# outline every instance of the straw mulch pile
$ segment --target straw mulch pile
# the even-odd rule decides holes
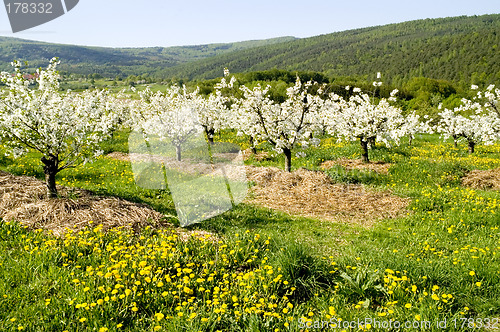
[[[104,229],[121,226],[130,227],[136,230],[147,225],[159,225],[162,221],[163,215],[142,204],[133,203],[116,198],[94,196],[90,191],[78,189],[70,189],[58,186],[58,191],[61,196],[70,198],[47,199],[45,183],[33,177],[21,176],[16,176],[0,171],[0,218],[7,220],[16,220],[32,228],[42,228],[48,230],[52,230],[54,234],[60,235],[67,229],[79,230],[88,225],[91,220],[94,225],[102,224]]]
[[[353,222],[368,226],[372,224],[377,220],[383,218],[393,218],[403,214],[410,200],[393,195],[387,191],[382,192],[368,189],[360,185],[335,184],[325,173],[300,169],[290,173],[277,168],[267,167],[250,167],[248,171],[248,179],[257,183],[253,189],[255,194],[254,202],[267,207],[284,211],[291,214],[318,218],[332,221]]]
[[[480,189],[484,190],[485,189],[500,190],[500,168],[495,169],[487,170],[473,170],[466,175],[466,176],[462,178],[462,185],[476,189]]]
[[[383,174],[387,174],[388,170],[391,165],[390,163],[386,163],[379,161],[367,163],[363,163],[361,159],[355,160],[345,158],[341,158],[336,160],[329,160],[322,163],[321,166],[323,169],[327,169],[331,168],[335,166],[342,166],[348,170],[356,169],[361,170],[367,170],[372,171]]]
[[[254,160],[258,161],[262,161],[271,160],[272,157],[270,153],[266,151],[257,152],[255,155],[250,148],[242,151],[244,161],[245,160],[249,160],[252,156]]]

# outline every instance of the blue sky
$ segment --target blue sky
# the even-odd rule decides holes
[[[76,7],[65,15],[43,25],[16,34],[12,34],[4,6],[0,7],[0,35],[59,43],[98,46],[123,47],[178,46],[260,39],[283,36],[306,37],[357,28],[394,23],[418,19],[468,15],[476,15],[500,13],[500,0],[422,0],[418,1],[388,0],[371,1],[361,0],[354,1],[280,0],[231,0],[193,0],[189,1],[149,0],[138,1],[124,0],[81,0]]]

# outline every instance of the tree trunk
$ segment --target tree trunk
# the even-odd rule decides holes
[[[49,158],[42,157],[41,160],[44,165],[43,167],[47,188],[47,198],[57,198],[58,195],[56,185],[56,175],[58,172],[58,162],[59,162],[57,157],[53,155],[49,155]]]
[[[181,145],[179,144],[180,145],[176,145],[176,155],[177,161],[181,161]]]
[[[362,161],[365,163],[369,163],[368,146],[368,142],[363,140],[364,139],[360,139],[360,142],[362,150]]]
[[[212,145],[214,144],[214,139],[215,131],[212,129],[205,129],[205,131],[207,138],[208,142]]]
[[[409,135],[409,146],[413,145],[412,144],[413,139],[413,135]]]
[[[257,154],[257,152],[256,148],[254,144],[255,143],[253,138],[251,135],[249,139],[250,144],[250,148],[252,153],[255,154]]]
[[[476,143],[472,140],[468,140],[468,152],[469,154],[473,154],[474,152],[475,147]]]
[[[454,147],[457,148],[457,137],[458,136],[454,135],[453,136]]]
[[[292,153],[291,149],[285,148],[283,148],[283,153],[285,157],[285,169],[287,172],[291,172],[291,163]]]

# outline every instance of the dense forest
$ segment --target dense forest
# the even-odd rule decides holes
[[[500,84],[500,14],[480,16],[427,19],[352,30],[299,39],[292,37],[234,43],[176,47],[132,48],[100,48],[53,44],[0,37],[0,70],[10,70],[9,63],[13,59],[29,60],[31,69],[46,65],[49,58],[55,55],[61,58],[60,70],[65,74],[94,75],[110,78],[136,76],[156,81],[170,81],[174,82],[199,81],[220,77],[225,66],[233,73],[239,73],[270,70],[309,71],[321,73],[332,81],[343,77],[354,78],[369,82],[377,72],[382,72],[384,82],[396,86],[404,86],[417,77],[449,81],[463,88],[473,84],[483,85],[493,83]]]
[[[188,79],[206,79],[220,76],[221,67],[227,67],[233,72],[264,70],[275,68],[290,70],[308,70],[322,72],[331,77],[348,76],[367,77],[381,71],[384,75],[384,80],[393,84],[400,85],[414,77],[424,77],[462,82],[464,86],[471,83],[482,84],[500,82],[500,14],[482,16],[435,19],[428,19],[346,31],[235,52],[214,57],[186,65],[181,65],[163,70],[159,75],[167,77],[173,76]]]

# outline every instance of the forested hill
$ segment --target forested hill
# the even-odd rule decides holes
[[[306,70],[323,72],[330,76],[368,76],[382,71],[384,81],[399,84],[415,76],[449,80],[466,84],[472,83],[500,83],[500,14],[491,15],[420,20],[340,32],[234,52],[183,65],[168,68],[160,72],[160,76],[188,79],[206,79],[220,76],[221,68],[228,67],[231,72],[266,70],[274,68],[290,70]]]
[[[221,76],[223,68],[228,67],[232,73],[266,70],[275,68],[293,71],[313,71],[322,72],[331,77],[347,76],[372,77],[377,72],[383,72],[383,81],[399,85],[413,77],[425,77],[460,82],[464,85],[493,83],[500,84],[500,14],[479,16],[428,19],[346,31],[300,39],[288,37],[224,44],[214,44],[194,46],[139,48],[108,48],[53,44],[5,37],[0,37],[0,70],[11,70],[9,63],[14,59],[29,60],[31,69],[47,65],[51,56],[58,56],[61,60],[60,71],[86,75],[96,73],[108,77],[138,75],[177,80],[207,79]]]
[[[160,70],[180,64],[235,51],[294,40],[294,37],[282,37],[269,39],[220,44],[214,44],[190,46],[135,48],[114,48],[92,47],[46,43],[6,37],[0,37],[0,71],[4,70],[11,71],[10,62],[15,59],[29,62],[29,69],[47,66],[51,57],[58,56],[61,60],[60,70],[68,72],[87,75],[96,73],[109,77],[147,74],[154,76]]]

